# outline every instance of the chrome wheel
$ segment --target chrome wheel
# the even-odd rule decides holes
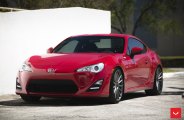
[[[113,73],[111,81],[110,90],[110,99],[111,103],[118,103],[121,99],[123,95],[124,91],[124,81],[123,77],[124,79],[122,71],[119,69],[115,69],[115,71]]]
[[[122,91],[123,93],[122,89],[123,91],[123,77],[121,76],[123,76],[120,70],[117,70],[114,75],[114,79],[113,83],[114,83],[113,89],[115,97],[115,98],[117,101],[121,100],[122,96]]]
[[[163,82],[163,73],[161,69],[159,68],[157,68],[155,80],[156,82],[156,87],[158,92],[161,93],[162,92]]]
[[[163,75],[162,68],[160,67],[158,67],[155,72],[154,83],[153,88],[151,89],[145,90],[146,94],[149,95],[160,95],[162,91],[163,85]]]

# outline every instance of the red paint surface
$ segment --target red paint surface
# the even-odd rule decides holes
[[[51,53],[44,55],[39,55],[30,57],[26,62],[30,64],[32,68],[33,72],[19,72],[17,76],[19,80],[23,90],[16,90],[16,94],[28,94],[32,95],[51,96],[82,96],[101,97],[105,97],[109,96],[109,89],[111,77],[114,68],[119,67],[121,68],[124,74],[125,88],[125,92],[130,92],[139,90],[150,89],[153,87],[154,77],[155,71],[159,64],[161,66],[160,60],[156,53],[147,47],[146,53],[142,54],[137,54],[132,58],[125,53],[127,53],[128,37],[137,38],[131,35],[113,34],[96,34],[92,36],[108,36],[121,37],[125,39],[124,49],[123,53],[64,53],[66,54],[58,53]],[[31,79],[43,79],[41,80],[48,79],[59,79],[57,80],[68,79],[74,81],[78,88],[78,90],[75,94],[57,93],[29,93],[26,91],[26,87],[30,80]],[[86,72],[80,73],[76,72],[77,69],[83,67],[99,63],[103,62],[105,66],[103,70],[99,73],[95,74],[95,73]],[[90,86],[99,79],[103,79],[104,81],[102,86],[99,91],[93,92],[87,92]],[[55,68],[55,73],[48,73],[47,70],[49,68]],[[140,51],[137,47],[135,51]],[[88,36],[87,34],[83,36]],[[82,36],[84,35],[79,35]]]

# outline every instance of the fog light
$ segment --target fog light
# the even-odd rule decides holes
[[[88,92],[93,91],[98,91],[102,85],[103,81],[104,80],[99,80],[97,81],[87,90]]]
[[[20,79],[16,78],[16,89],[17,89],[21,90],[22,88],[19,82],[19,80]]]

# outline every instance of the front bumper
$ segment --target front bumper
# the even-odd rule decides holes
[[[16,94],[21,95],[21,94],[32,95],[45,96],[50,97],[48,96],[59,97],[108,97],[109,95],[109,88],[111,75],[104,71],[102,71],[99,73],[95,74],[95,73],[86,72],[76,73],[78,72],[68,73],[49,73],[44,70],[37,70],[33,72],[29,72],[23,71],[25,72],[19,72],[16,79]],[[103,81],[98,90],[94,90],[90,91],[90,87],[94,86],[95,81],[96,82],[100,80],[104,80]],[[40,84],[45,86],[39,86]],[[71,84],[68,83],[73,83]]]

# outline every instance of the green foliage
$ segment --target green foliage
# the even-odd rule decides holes
[[[147,10],[142,17],[139,23],[139,26],[147,26],[151,29],[150,30],[162,32],[166,33],[170,33],[181,34],[181,23],[176,19],[173,17],[175,13],[176,9],[176,0],[155,0],[152,2],[152,6],[148,9]],[[141,10],[142,11],[141,13],[146,9],[149,3],[148,3],[144,5]]]
[[[110,11],[111,9],[111,17],[112,23],[112,27],[117,30],[117,31],[121,33],[125,33],[127,30],[127,24],[129,24],[130,20],[129,20],[133,13],[135,1],[133,0],[125,0],[121,1],[121,0],[120,1],[114,0],[111,4],[109,8]]]
[[[170,68],[163,68],[163,72],[166,73],[175,72],[179,72],[176,70],[174,70]]]
[[[167,67],[172,68],[170,67],[179,68],[183,68],[184,66],[184,56],[161,56],[160,58],[162,62],[163,67]]]
[[[162,56],[159,58],[167,60],[174,59],[184,59],[184,56]]]
[[[52,8],[70,7],[82,7],[89,8],[102,9],[106,9],[104,10],[108,9],[109,5],[113,0],[17,0],[19,1],[18,4],[20,8],[35,9]]]
[[[90,8],[99,9],[108,10],[109,5],[110,5],[113,0],[61,0],[63,3],[63,7],[81,7]]]

